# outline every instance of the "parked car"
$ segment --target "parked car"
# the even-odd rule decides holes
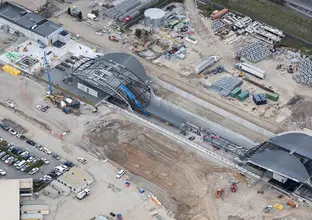
[[[67,161],[63,163],[65,164],[63,165],[66,165],[68,167],[74,167],[74,164],[72,162],[68,161]]]
[[[48,149],[49,148],[43,147],[43,152],[49,155],[53,154],[51,153],[53,152]]]
[[[20,149],[18,151],[17,149],[16,155],[18,155],[22,153],[23,151],[24,150]]]
[[[22,157],[26,160],[28,159],[33,155],[28,154],[26,155],[25,155]]]
[[[14,162],[14,166],[15,166],[21,162],[20,160],[16,160],[18,161]]]
[[[54,153],[52,156],[54,159],[60,160],[61,159],[59,155]]]
[[[0,158],[4,157],[6,155],[6,151],[5,153],[4,151],[0,153]]]
[[[116,178],[119,179],[125,174],[125,170],[121,170],[117,173]]]
[[[10,129],[9,126],[5,125],[7,124],[1,123],[0,126],[1,128],[7,131]]]
[[[14,164],[15,162],[16,160],[17,162],[17,158],[14,158],[10,160],[7,164],[10,166]]]
[[[81,60],[77,57],[75,56],[70,56],[70,59],[78,61]]]
[[[48,54],[46,55],[50,55],[52,52],[52,51],[50,51],[46,53]]]
[[[14,129],[11,128],[7,131],[11,134],[14,135],[14,136],[18,134]]]
[[[64,165],[60,165],[60,167],[64,169],[66,171],[68,171],[70,168],[67,166],[63,164]]]
[[[41,111],[44,112],[48,111],[46,110],[50,108],[51,107],[47,105],[45,106],[41,105],[37,105],[36,108]]]
[[[63,62],[59,65],[65,66],[63,67],[69,68],[71,66],[67,64],[68,63]]]
[[[9,156],[5,161],[6,164],[12,160],[13,162],[14,157],[13,156]]]
[[[78,157],[77,160],[82,163],[85,164],[86,164],[87,160],[81,157]]]
[[[29,151],[25,151],[19,155],[22,157],[24,157],[24,156],[29,154]]]
[[[27,143],[30,145],[35,146],[37,144],[35,142],[29,139],[27,139],[26,142]]]
[[[196,138],[193,136],[192,136],[187,139],[191,141],[192,141]]]
[[[1,176],[5,176],[6,174],[6,172],[2,169],[0,169],[0,174]]]
[[[35,146],[38,150],[42,151],[43,149],[43,148],[40,144],[36,144],[36,146]]]
[[[48,175],[45,175],[41,178],[40,179],[41,181],[48,182],[52,181],[54,179],[52,177]]]
[[[15,136],[18,138],[22,140],[25,140],[26,138],[23,134],[19,134],[19,133]]]
[[[58,176],[55,171],[51,171],[53,172],[48,173],[48,175],[55,179],[55,178],[59,177]]]
[[[55,66],[56,69],[63,71],[65,71],[65,68],[64,68],[59,65]]]
[[[29,164],[25,164],[20,170],[23,172],[27,172],[28,168],[29,170],[30,165]]]
[[[33,164],[38,162],[40,159],[35,157],[35,158],[32,162]]]
[[[30,156],[27,160],[28,163],[34,162],[32,161],[36,158],[32,156]]]
[[[39,170],[39,168],[37,167],[32,169],[29,171],[30,176],[31,175],[32,175],[38,172]]]
[[[13,152],[11,151],[16,147],[11,143],[7,146],[9,147],[8,150],[9,152]]]
[[[67,63],[74,64],[75,62],[70,59],[66,59],[65,62]]]
[[[8,99],[6,99],[5,102],[8,106],[12,108],[16,107],[16,105],[12,100]]]
[[[1,142],[5,139],[2,138],[0,138],[0,142]]]
[[[6,161],[10,156],[11,155],[6,155],[0,159],[3,161]]]
[[[49,164],[50,163],[48,159],[44,158],[41,158],[41,159],[45,164]]]

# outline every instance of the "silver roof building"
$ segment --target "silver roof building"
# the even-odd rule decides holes
[[[101,93],[101,96],[111,96],[125,103],[130,106],[143,108],[150,103],[151,95],[151,90],[148,84],[148,79],[142,65],[133,57],[131,55],[119,53],[117,53],[95,58],[84,58],[74,64],[72,75],[77,78],[80,82]]]

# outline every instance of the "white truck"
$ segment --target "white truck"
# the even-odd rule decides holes
[[[261,79],[264,79],[265,77],[265,73],[266,73],[265,71],[258,68],[247,63],[237,63],[235,66],[235,68],[243,71],[257,77]]]
[[[99,18],[95,15],[91,13],[89,13],[88,12],[87,17],[91,20],[97,21],[98,19]]]
[[[90,194],[90,190],[86,188],[87,189],[85,189],[78,193],[76,197],[80,200],[81,200]]]

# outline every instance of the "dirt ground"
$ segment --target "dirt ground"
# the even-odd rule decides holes
[[[134,175],[130,176],[130,180],[140,187],[147,189],[153,192],[166,208],[172,211],[175,215],[175,219],[184,220],[227,220],[230,215],[239,216],[244,219],[263,219],[263,214],[262,209],[267,205],[274,202],[284,203],[288,200],[277,201],[278,193],[273,190],[267,188],[264,183],[260,182],[248,187],[244,178],[227,168],[207,159],[184,146],[179,145],[174,141],[148,128],[134,122],[130,119],[118,114],[109,114],[104,117],[88,123],[86,127],[86,132],[84,135],[88,140],[92,149],[101,155],[105,154],[108,158],[130,171]],[[235,179],[241,181],[238,185],[239,189],[237,193],[230,192],[230,180]],[[224,199],[215,199],[215,193],[217,188],[225,188]],[[290,210],[286,210],[274,216],[282,216],[288,214]],[[255,192],[262,188],[265,192],[264,196]]]

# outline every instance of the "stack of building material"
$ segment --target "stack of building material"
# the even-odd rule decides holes
[[[214,32],[216,32],[223,28],[225,28],[227,24],[221,20],[214,20],[212,23],[212,28]]]
[[[245,59],[250,62],[255,63],[259,62],[265,59],[270,55],[272,54],[271,50],[270,50],[271,48],[267,46],[264,42],[258,41],[257,42],[249,44],[248,46],[237,51],[237,56]]]
[[[304,59],[301,58],[299,64],[299,72],[301,72],[297,75],[294,75],[293,78],[297,83],[305,85],[312,86],[312,61],[309,59],[308,58]]]
[[[224,77],[219,80],[213,83],[209,88],[214,90],[218,92],[219,94],[223,96],[227,96],[230,95],[231,91],[238,87],[242,84],[242,80],[240,78],[230,77]]]

